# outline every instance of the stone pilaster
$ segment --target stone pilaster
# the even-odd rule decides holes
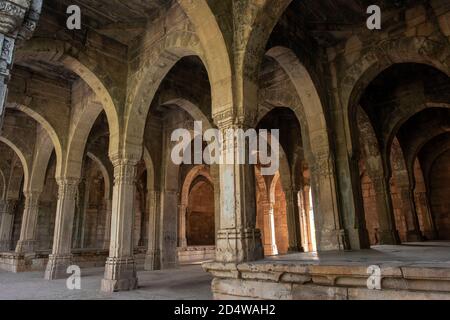
[[[400,187],[400,193],[402,204],[402,209],[407,225],[407,241],[411,242],[422,241],[423,239],[420,229],[418,217],[414,200],[414,195],[413,190],[405,186],[406,187]]]
[[[5,252],[11,250],[12,238],[12,233],[14,221],[14,215],[17,204],[17,200],[7,200],[0,203],[1,216],[0,225],[0,252]]]
[[[102,248],[106,250],[110,248],[111,229],[112,207],[112,203],[111,199],[105,199],[105,228],[103,244]]]
[[[312,190],[314,202],[313,206],[315,215],[317,251],[342,250],[349,248],[347,236],[343,227],[342,218],[339,212],[337,200],[336,185],[336,179],[332,155],[327,150],[316,152],[314,165],[311,167]]]
[[[75,179],[58,178],[57,182],[59,186],[55,225],[52,254],[49,257],[45,273],[45,279],[50,280],[65,278],[66,276],[67,267],[71,264],[72,258],[71,250],[72,244],[72,235],[75,211],[79,180]]]
[[[395,226],[395,221],[394,217],[393,208],[388,179],[381,174],[371,176],[375,191],[375,196],[376,200],[379,225],[378,236],[380,244],[388,244],[392,245],[400,243],[399,236]]]
[[[300,215],[298,203],[298,192],[294,190],[290,189],[286,190],[285,194],[287,210],[288,236],[289,234],[289,246],[288,250],[290,253],[295,252],[303,252],[304,250],[302,246],[301,239],[301,234]]]
[[[252,261],[262,259],[264,255],[261,239],[261,234],[260,230],[256,229],[256,207],[254,166],[249,164],[238,164],[240,153],[245,151],[243,150],[238,150],[235,136],[225,134],[227,129],[232,129],[236,130],[240,128],[246,130],[242,125],[234,125],[232,119],[219,119],[219,127],[223,134],[223,142],[222,156],[226,159],[235,159],[234,164],[224,160],[225,164],[221,164],[219,170],[220,180],[220,227],[217,234],[216,253],[216,260],[220,262],[237,262]],[[248,146],[246,145],[245,152],[248,153]]]
[[[148,237],[148,250],[146,254],[145,262],[144,266],[145,270],[159,270],[161,267],[160,239],[159,237],[160,231],[160,209],[161,194],[159,191],[151,190],[148,193],[149,220]]]
[[[101,290],[104,292],[112,292],[136,289],[138,284],[135,262],[133,252],[134,247],[133,241],[134,207],[136,171],[137,160],[122,158],[111,156],[114,168],[114,183],[112,205],[111,234],[110,252],[106,262],[104,277],[101,284]]]
[[[26,254],[33,253],[35,249],[37,243],[36,236],[36,229],[39,212],[39,199],[41,192],[33,191],[24,192],[25,198],[25,204],[23,213],[21,229],[20,238],[17,244],[16,248],[16,252],[20,254]]]
[[[187,205],[183,203],[179,205],[179,218],[180,216],[179,223],[179,231],[178,246],[183,248],[187,247],[186,223],[186,219],[188,214],[187,209]]]

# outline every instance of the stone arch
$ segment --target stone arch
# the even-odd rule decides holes
[[[440,137],[445,138],[445,142],[439,141],[439,146],[437,149],[435,144],[429,148],[428,147],[428,142],[426,146],[428,148],[424,151],[425,145],[420,152],[425,151],[423,162],[420,163],[424,166],[422,171],[424,180],[429,182],[429,174],[432,166],[436,159],[443,153],[450,149],[450,139],[447,138],[450,137],[449,133],[444,133],[444,134],[435,138],[435,139]],[[434,142],[434,138],[432,141]]]
[[[447,61],[450,54],[450,50],[446,44],[424,37],[407,37],[399,39],[389,39],[382,42],[369,50],[350,66],[345,66],[344,75],[340,81],[341,90],[340,97],[345,116],[344,119],[348,141],[354,141],[352,138],[354,133],[351,119],[354,119],[353,111],[357,106],[361,96],[368,85],[376,76],[389,67],[395,64],[402,63],[419,63],[432,66],[450,76],[450,66]],[[354,148],[351,144],[348,148]]]
[[[15,61],[18,62],[31,59],[42,60],[63,65],[67,69],[75,73],[88,84],[89,87],[93,90],[100,101],[105,111],[110,129],[110,152],[113,153],[119,150],[120,135],[119,106],[123,105],[124,96],[121,95],[119,90],[112,91],[114,82],[111,78],[100,66],[96,64],[94,59],[90,58],[88,54],[62,41],[39,38],[33,38],[22,48],[16,53]]]
[[[155,177],[154,166],[153,161],[149,152],[147,148],[144,145],[143,158],[147,172],[147,188],[150,190],[154,190],[156,186],[155,185]]]
[[[53,125],[41,114],[35,111],[34,108],[31,108],[23,104],[16,103],[8,104],[8,107],[18,110],[25,113],[32,118],[37,122],[44,128],[51,140],[56,153],[57,163],[57,169],[62,168],[62,163],[63,147],[64,147],[62,138],[60,134],[58,134]]]
[[[194,27],[200,43],[204,52],[204,58],[210,79],[211,87],[213,113],[218,113],[233,106],[232,77],[232,70],[230,57],[223,33],[218,24],[215,15],[211,10],[207,1],[203,0],[192,1],[188,0],[178,0],[178,3],[181,7]]]
[[[88,157],[96,163],[100,169],[101,172],[104,180],[105,190],[105,200],[111,198],[112,194],[112,185],[109,172],[108,171],[105,165],[100,158],[95,155],[91,152],[87,152],[87,157]]]
[[[266,55],[274,59],[288,75],[294,86],[297,94],[300,100],[300,104],[293,106],[293,110],[297,115],[299,120],[307,133],[308,142],[305,146],[311,146],[311,151],[314,155],[325,150],[330,151],[327,125],[324,108],[315,85],[308,71],[305,67],[298,59],[292,50],[287,48],[278,46],[274,47],[267,51]]]
[[[38,142],[38,146],[33,160],[33,164],[31,172],[30,183],[30,191],[42,192],[44,187],[47,170],[54,147],[53,143],[51,139],[48,135],[44,133],[43,139]]]
[[[163,105],[175,105],[179,107],[188,113],[194,120],[195,121],[201,121],[203,125],[203,131],[207,130],[212,128],[211,122],[209,120],[206,116],[200,109],[199,107],[189,100],[182,98],[175,98],[173,99],[165,100],[160,104]]]
[[[155,95],[163,80],[177,62],[184,57],[193,55],[199,57],[210,75],[207,63],[205,63],[204,54],[199,42],[197,35],[191,32],[176,31],[168,34],[154,47],[155,51],[148,55],[142,63],[141,69],[137,72],[133,79],[133,87],[137,88],[133,92],[129,94],[125,118],[125,131],[123,139],[124,152],[130,156],[140,158],[146,122],[150,107]]]
[[[0,142],[2,142],[11,148],[15,153],[19,159],[21,163],[23,170],[24,181],[23,188],[25,190],[27,190],[30,179],[31,157],[27,155],[23,148],[24,148],[24,145],[17,141],[15,141],[2,135],[1,137],[0,135]],[[25,149],[26,151],[26,146]]]
[[[273,30],[281,17],[292,1],[293,0],[265,0],[260,2],[256,10],[250,6],[241,9],[248,11],[241,14],[250,16],[249,21],[245,21],[250,31],[247,43],[243,42],[241,46],[245,46],[244,51],[243,61],[244,69],[244,75],[248,76],[251,79],[256,80],[258,76],[260,66],[264,56],[264,52]],[[246,32],[241,31],[244,37]],[[247,12],[251,10],[255,12]]]
[[[93,126],[102,111],[102,106],[99,104],[91,101],[84,109],[78,119],[74,124],[73,129],[68,139],[67,151],[61,171],[56,173],[62,177],[79,179],[81,175],[82,165],[86,144]]]
[[[400,128],[410,119],[415,115],[422,111],[427,109],[434,108],[450,109],[450,104],[446,103],[434,103],[430,102],[413,109],[409,114],[405,116],[397,122],[392,132],[389,137],[389,140],[387,141],[386,150],[390,150],[393,140],[397,134]],[[437,134],[433,129],[433,133],[428,130],[423,130],[428,134],[421,137],[420,142],[414,149],[414,152],[411,154],[405,154],[405,158],[407,169],[411,176],[413,169],[414,160],[415,160],[422,147],[429,141],[437,135],[446,132],[445,128],[441,128],[443,131],[437,130]],[[413,178],[411,177],[411,183],[414,184]],[[387,154],[388,158],[389,160],[389,154]]]
[[[183,247],[187,245],[186,238],[186,211],[188,207],[190,190],[195,179],[200,176],[204,177],[214,188],[213,180],[210,174],[206,165],[197,165],[190,170],[186,176],[182,185],[178,219],[179,223],[179,246]]]
[[[404,111],[398,109],[394,110],[393,114],[389,118],[391,121],[385,126],[383,141],[386,141],[386,150],[389,150],[393,140],[397,134],[402,125],[408,121],[413,115],[418,113],[426,109],[431,108],[450,108],[450,104],[445,103],[441,102],[426,102],[422,104],[417,104],[412,106],[408,106],[408,112],[406,115]]]

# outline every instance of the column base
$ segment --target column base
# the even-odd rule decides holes
[[[161,269],[160,256],[160,251],[158,250],[151,250],[147,251],[144,264],[144,269],[148,271],[159,270]]]
[[[354,228],[350,229],[346,229],[348,237],[350,248],[348,249],[356,250],[369,249],[370,247],[370,243],[369,236],[368,232],[366,228]]]
[[[115,258],[109,257],[106,262],[104,278],[101,283],[101,291],[109,293],[121,291],[127,291],[137,289],[138,285],[138,278],[137,278],[135,262],[133,257],[123,258]]]
[[[216,254],[216,261],[223,262],[244,262],[264,259],[264,254],[261,239],[261,234],[260,230],[254,229],[243,229],[239,230],[235,229],[226,229],[224,230],[219,230],[217,235]]]
[[[397,230],[379,230],[378,233],[379,244],[382,245],[396,245],[401,244],[400,238]]]
[[[268,244],[264,245],[264,251],[265,253],[268,252],[271,254],[269,255],[276,255],[278,254],[278,250],[276,245],[273,245]]]
[[[316,232],[317,251],[342,251],[348,249],[348,243],[345,231],[342,229],[338,230],[334,229],[328,230],[323,230]]]
[[[22,254],[28,253],[32,253],[34,252],[37,245],[37,241],[35,240],[19,240],[16,246],[16,250],[14,250],[18,253],[24,253]]]
[[[67,269],[72,263],[72,255],[63,256],[53,255],[49,255],[49,259],[47,265],[44,278],[47,280],[51,280],[64,279],[68,277],[67,270]]]
[[[407,236],[407,241],[410,242],[419,242],[423,241],[423,237],[421,233],[417,231],[408,231]]]
[[[296,253],[305,252],[304,248],[301,246],[292,246],[294,247],[289,247],[288,250],[288,254]]]
[[[11,248],[11,241],[9,240],[1,240],[0,243],[0,252],[7,252],[12,251]]]

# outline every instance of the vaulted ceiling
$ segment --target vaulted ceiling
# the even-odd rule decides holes
[[[67,7],[71,5],[78,5],[82,13],[82,23],[83,27],[90,30],[94,30],[99,33],[122,43],[127,44],[144,30],[147,22],[157,17],[161,11],[165,10],[171,6],[174,0],[71,0],[44,0],[43,21],[47,18],[51,19],[48,15],[55,17],[60,23],[66,20],[68,16],[66,12]],[[60,25],[65,26],[65,22]]]

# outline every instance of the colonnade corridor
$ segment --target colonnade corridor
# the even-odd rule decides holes
[[[449,0],[345,1],[289,0],[74,0],[0,0],[0,299],[55,299],[274,300],[450,299],[450,8]]]

